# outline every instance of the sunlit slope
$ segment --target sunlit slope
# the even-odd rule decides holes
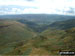
[[[31,38],[35,36],[34,31],[33,33],[31,29],[30,29],[25,25],[15,21],[2,21],[4,20],[0,21],[0,45],[5,45],[7,43],[15,42],[28,39],[29,38]]]

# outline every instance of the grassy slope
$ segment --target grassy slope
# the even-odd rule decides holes
[[[75,28],[71,28],[73,29],[66,30],[66,32],[65,36],[62,36],[64,45],[64,47],[62,47],[66,50],[75,51]]]
[[[10,54],[10,55],[30,55],[33,56],[33,55],[39,55],[40,56],[40,55],[54,55],[54,54],[58,54],[58,52],[61,49],[62,46],[61,46],[63,42],[62,41],[59,41],[61,38],[60,37],[63,36],[64,34],[67,34],[63,30],[60,31],[60,30],[51,30],[51,29],[48,29],[37,36],[38,36],[27,41],[27,43],[24,44],[25,45],[19,46],[18,44],[15,48],[14,47],[9,47],[9,49],[7,49],[9,51],[11,52],[3,53],[7,55]],[[10,48],[12,51],[10,51]],[[10,45],[12,45],[11,43]],[[20,44],[20,43],[19,43]],[[5,49],[6,50],[6,49]],[[4,51],[5,52],[5,51]]]
[[[18,48],[13,51],[9,53],[6,54],[13,54],[18,55],[16,54],[30,55],[32,56],[37,55],[41,56],[42,55],[53,55],[58,54],[58,52],[61,48],[63,46],[61,46],[63,42],[58,40],[62,39],[60,37],[64,35],[65,34],[66,34],[63,30],[59,31],[61,30],[55,30],[47,29],[47,30],[43,32],[36,37],[29,40],[28,41],[25,45],[18,47],[20,48],[16,47]],[[19,51],[20,49],[20,53]],[[15,51],[15,52],[14,53],[14,51]],[[18,52],[18,53],[17,54],[17,52]]]
[[[4,45],[5,43],[16,42],[16,41],[25,40],[25,39],[33,37],[35,34],[32,32],[33,31],[26,26],[20,23],[15,21],[5,21],[5,22],[2,22],[3,24],[2,26],[4,26],[4,27],[0,28],[0,40],[1,42],[4,42]],[[3,40],[5,40],[3,41]],[[5,41],[5,42],[4,41]],[[0,43],[1,44],[1,43]]]
[[[21,46],[18,46],[11,51],[12,52],[5,53],[6,55],[10,54],[11,55],[15,54],[13,55],[19,55],[17,54],[22,55],[29,55],[33,56],[38,55],[38,56],[45,55],[54,55],[58,54],[58,53],[61,49],[62,51],[65,50],[74,50],[75,46],[74,43],[75,43],[74,39],[75,35],[75,27],[74,29],[64,30],[54,30],[48,29],[43,32],[36,37],[29,40],[28,41],[28,42]],[[70,47],[71,47],[71,48],[70,49]],[[12,48],[11,47],[11,49],[12,49]],[[9,50],[10,50],[10,49],[9,48]]]
[[[5,20],[6,21],[2,20],[0,22],[0,54],[8,53],[8,52],[12,51],[14,47],[12,46],[16,45],[17,42],[26,41],[24,40],[30,39],[35,36],[37,35],[29,28],[25,25],[15,21]]]

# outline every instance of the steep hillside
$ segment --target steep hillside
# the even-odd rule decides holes
[[[22,40],[26,40],[26,39],[34,37],[36,35],[33,31],[32,33],[32,30],[25,25],[15,21],[11,21],[7,20],[9,21],[5,20],[6,21],[2,20],[0,22],[0,45],[2,45],[13,42],[17,42]]]

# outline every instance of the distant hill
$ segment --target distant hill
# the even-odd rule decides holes
[[[15,20],[23,24],[25,24],[34,31],[36,32],[41,32],[45,30],[48,28],[48,25],[50,25],[52,27],[54,24],[51,24],[57,21],[65,21],[65,20],[69,20],[69,19],[75,19],[75,16],[66,16],[66,15],[55,15],[55,14],[21,14],[21,15],[2,15],[2,16],[0,16],[0,19],[8,20],[9,19],[9,20]],[[55,23],[55,24],[57,24]]]
[[[23,19],[34,22],[38,24],[48,24],[48,25],[56,21],[59,21],[71,19],[75,18],[75,16],[70,16],[62,15],[50,14],[22,14],[20,15],[6,15],[0,16],[0,19]]]
[[[70,20],[63,21],[59,21],[55,22],[48,26],[51,27],[53,30],[53,28],[56,29],[69,29],[75,27],[75,19],[68,19]]]

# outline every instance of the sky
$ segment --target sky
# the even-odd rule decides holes
[[[3,14],[1,15],[8,14],[62,14],[69,15],[67,14],[71,15],[75,15],[75,0],[0,0],[0,15]]]

